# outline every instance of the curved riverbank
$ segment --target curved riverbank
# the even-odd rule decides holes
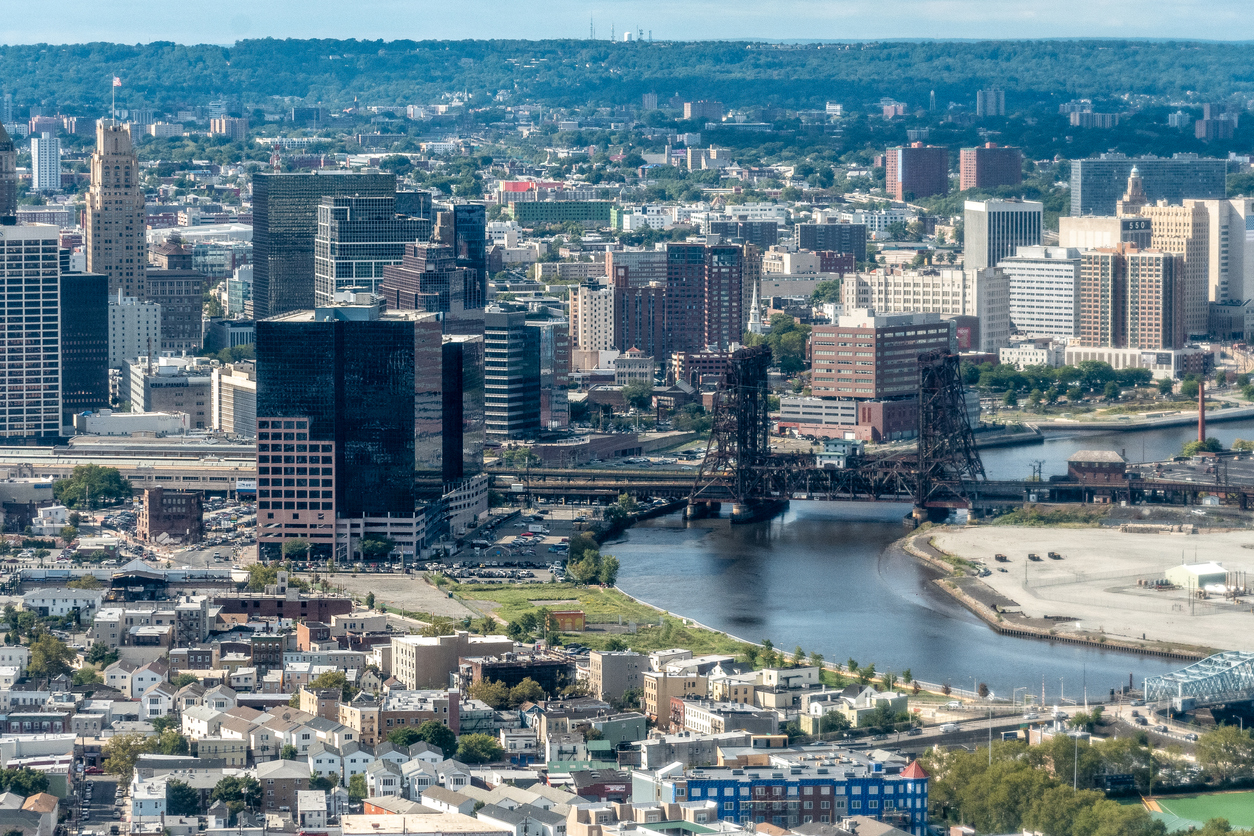
[[[1162,642],[1140,641],[1102,634],[1093,635],[1079,631],[1060,633],[1058,627],[1069,620],[1060,617],[1052,623],[1040,624],[1017,613],[1002,611],[995,601],[1001,596],[977,578],[964,574],[953,578],[955,566],[946,560],[947,555],[931,544],[932,531],[907,535],[892,546],[934,568],[952,576],[935,579],[932,583],[1001,635],[1068,644],[1076,644],[1188,662],[1211,655],[1214,651],[1208,648],[1164,647]]]

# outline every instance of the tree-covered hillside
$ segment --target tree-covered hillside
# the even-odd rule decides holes
[[[360,41],[263,39],[242,41],[230,47],[165,43],[7,46],[0,48],[0,81],[16,102],[94,113],[108,106],[113,75],[124,78],[121,100],[133,106],[199,102],[218,96],[240,97],[247,107],[276,96],[340,106],[354,101],[387,105],[430,102],[447,93],[467,91],[480,103],[503,92],[507,101],[532,100],[568,106],[636,104],[644,91],[694,98],[717,98],[732,106],[772,104],[787,107],[814,107],[830,99],[854,105],[888,96],[915,106],[925,105],[932,90],[943,107],[949,100],[969,104],[978,88],[997,85],[1007,90],[1007,110],[1022,110],[1076,97],[1102,98],[1135,94],[1211,100],[1254,94],[1254,45],[1210,42],[1061,41],[942,42],[788,46],[739,42],[475,41]]]

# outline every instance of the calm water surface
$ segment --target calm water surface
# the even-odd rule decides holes
[[[1039,697],[1043,683],[1047,701],[1080,696],[1085,685],[1092,695],[1134,680],[1179,668],[1179,663],[1127,653],[1001,636],[929,583],[936,572],[886,547],[903,534],[901,519],[910,509],[902,504],[793,502],[787,513],[774,520],[732,528],[726,520],[706,520],[685,524],[678,514],[643,522],[606,547],[621,560],[620,587],[653,604],[748,640],[771,639],[777,647],[821,652],[830,661],[855,660],[898,672],[908,667],[917,678],[971,689],[973,681],[984,682],[1000,696],[1024,686]],[[1175,455],[1195,431],[1187,427],[1135,433],[1087,434],[1049,439],[1045,445],[982,451],[989,478],[1027,478],[1033,461],[1045,460],[1044,473],[1063,473],[1067,456],[1079,449],[1123,449],[1130,461],[1155,460]],[[1254,421],[1215,425],[1209,432],[1228,446],[1237,437],[1254,438]]]

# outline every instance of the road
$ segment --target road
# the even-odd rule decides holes
[[[100,830],[119,823],[121,809],[114,806],[116,789],[118,785],[116,777],[107,775],[97,776],[86,776],[86,780],[79,784],[81,794],[80,823],[80,831],[86,829]]]

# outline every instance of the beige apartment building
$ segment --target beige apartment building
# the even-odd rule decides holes
[[[453,635],[434,637],[410,635],[393,637],[392,642],[392,673],[408,690],[448,688],[450,674],[458,670],[458,658],[500,655],[514,650],[514,642],[506,636],[471,636],[468,632],[459,631]]]
[[[570,332],[573,349],[606,351],[614,349],[614,293],[611,287],[599,284],[581,284],[572,291],[570,299]]]
[[[1152,221],[1151,248],[1183,256],[1183,275],[1177,277],[1182,297],[1184,332],[1186,336],[1205,336],[1208,331],[1210,288],[1208,277],[1209,214],[1200,201],[1189,201],[1185,206],[1171,206],[1163,199],[1156,204],[1141,206],[1140,215]]]
[[[589,659],[589,681],[593,695],[598,699],[607,701],[620,699],[628,690],[641,691],[643,682],[642,674],[649,669],[648,657],[629,651],[591,651]]]
[[[642,707],[646,715],[652,719],[666,721],[670,714],[670,702],[672,697],[689,698],[693,697],[704,698],[708,690],[708,677],[698,675],[672,675],[659,671],[645,671],[642,676],[643,693],[642,698]]]

